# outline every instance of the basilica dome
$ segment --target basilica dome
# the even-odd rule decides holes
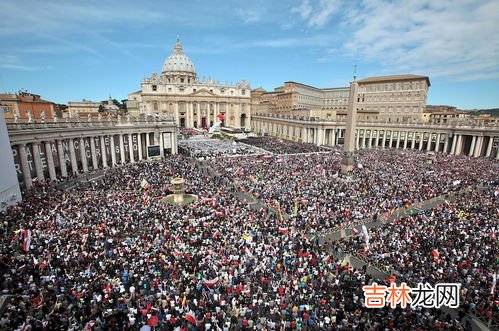
[[[168,75],[183,75],[192,77],[196,76],[195,68],[191,60],[184,54],[183,49],[178,39],[177,40],[173,54],[166,59],[163,65],[162,69],[162,73]]]

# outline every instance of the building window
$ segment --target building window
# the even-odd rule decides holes
[[[157,85],[152,85],[152,91],[157,91]]]
[[[182,78],[180,79],[181,83],[184,83],[184,78]]]
[[[168,89],[168,92],[171,92],[172,90],[172,88],[170,86]]]
[[[245,89],[242,89],[242,95],[245,95]]]
[[[194,87],[193,92],[196,92],[196,89]]]
[[[5,114],[9,114],[11,113],[11,109],[10,106],[3,106],[3,109]]]
[[[156,102],[154,102],[153,107],[154,111],[158,111],[158,103]]]

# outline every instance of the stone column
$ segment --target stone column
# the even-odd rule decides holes
[[[447,132],[445,135],[445,137],[443,151],[441,152],[446,153],[448,152],[448,150],[449,136]]]
[[[462,135],[458,135],[458,137],[456,145],[456,150],[455,155],[460,155],[462,151]]]
[[[110,140],[111,156],[111,167],[115,167],[117,164],[116,155],[114,134],[109,136]]]
[[[472,141],[470,147],[469,153],[468,156],[473,156],[474,151],[476,142],[477,142],[476,136],[472,136]]]
[[[317,146],[324,145],[324,129],[318,128],[317,131]]]
[[[408,136],[409,132],[407,131],[405,131],[404,141],[403,148],[404,150],[407,149],[408,141]]]
[[[200,104],[198,101],[196,104],[197,120],[197,124],[198,128],[201,128],[201,110]],[[163,145],[161,141],[160,144],[161,147]],[[161,137],[160,135],[160,140],[162,140]],[[231,123],[231,127],[232,125],[234,123]],[[164,156],[163,154],[162,157]]]
[[[133,147],[132,134],[128,134],[128,141],[129,149],[130,163],[135,163]]]
[[[490,139],[489,140],[487,148],[486,155],[484,156],[489,157],[491,156],[491,154],[493,145],[494,137],[492,136],[488,138]]]
[[[19,152],[21,167],[23,175],[23,180],[26,187],[26,189],[30,189],[32,186],[32,180],[31,173],[27,157],[26,149],[26,145],[24,144],[20,144],[19,147]]]
[[[52,181],[56,180],[56,173],[55,168],[52,151],[52,147],[51,142],[46,141],[45,144],[45,149],[47,157],[47,162],[49,173],[50,180]]]
[[[360,149],[360,129],[357,129],[357,134],[356,138],[355,147],[356,149]]]
[[[399,149],[400,145],[400,141],[401,133],[400,131],[398,132],[397,133],[397,138],[396,145],[396,149]]]
[[[302,138],[302,143],[306,143],[307,142],[306,137],[307,139],[307,135],[306,133],[307,129],[306,128],[302,128],[301,132]]]
[[[95,137],[90,137],[90,146],[91,152],[92,164],[94,171],[98,169],[98,163],[96,151],[95,141]]]
[[[107,159],[106,148],[105,144],[105,140],[104,136],[100,136],[100,141],[102,157],[103,167],[104,169],[108,168]]]
[[[430,132],[428,137],[428,141],[426,150],[429,151],[431,150],[432,141],[433,135],[434,134]]]
[[[416,138],[416,132],[412,132],[411,145],[411,149],[414,149],[415,148]]]
[[[457,135],[455,134],[454,133],[452,140],[451,149],[450,154],[455,154],[456,152],[457,139]]]
[[[482,145],[484,136],[478,136],[475,144],[474,153],[474,157],[480,157],[481,155]]]
[[[367,136],[367,130],[365,129],[363,129],[363,134],[361,148],[365,149],[366,148]]]
[[[157,133],[159,137],[160,154],[161,158],[164,158],[164,145],[162,133],[163,132],[159,131]],[[199,112],[198,110],[198,114],[199,116]],[[198,126],[200,125],[198,122]]]
[[[83,173],[87,173],[88,171],[88,166],[87,159],[84,142],[84,138],[82,137],[80,137],[80,151],[81,159],[82,163]]]
[[[377,148],[379,147],[379,129],[377,129],[374,137],[374,147]]]
[[[382,140],[382,144],[381,148],[384,149],[385,149],[386,140],[387,130],[384,130]]]
[[[142,137],[141,139],[142,133],[139,132],[137,135],[138,145],[138,151],[139,157],[139,161],[142,160],[143,160],[143,156],[142,143]]]
[[[33,158],[36,174],[38,181],[43,181],[44,179],[44,174],[41,160],[40,151],[40,142],[33,142],[32,145],[33,154]]]
[[[369,150],[370,149],[372,148],[372,141],[373,137],[374,133],[373,135],[373,131],[371,128],[369,131],[368,144],[367,146]]]
[[[172,132],[170,136],[171,142],[171,147],[172,145],[171,152],[172,150],[172,155],[178,154],[177,141],[177,136],[175,132]]]
[[[120,152],[120,158],[121,164],[125,164],[126,162],[125,152],[124,145],[124,134],[119,134]]]
[[[424,132],[421,132],[420,139],[419,148],[420,152],[423,148],[424,140]]]
[[[393,143],[394,131],[391,131],[391,133],[389,143],[389,148],[392,148],[393,147]]]
[[[72,174],[78,174],[78,166],[76,158],[76,154],[74,146],[74,142],[75,142],[73,138],[69,139],[70,154],[70,158],[72,170]]]
[[[499,147],[497,148],[496,159],[499,159]]]
[[[67,169],[65,160],[64,153],[63,145],[61,140],[57,140],[57,147],[58,151],[59,163],[61,174],[62,177],[65,178],[67,177]]]

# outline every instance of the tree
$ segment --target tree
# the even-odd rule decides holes
[[[103,104],[101,103],[99,106],[98,112],[101,113],[105,111]]]

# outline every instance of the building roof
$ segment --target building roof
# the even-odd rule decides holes
[[[162,68],[162,72],[167,74],[170,73],[187,73],[191,74],[196,75],[196,71],[194,66],[191,60],[183,53],[183,49],[177,37],[177,42],[174,48],[173,54],[166,59],[164,63]]]
[[[358,80],[358,83],[368,83],[375,82],[392,81],[409,80],[420,79],[424,79],[428,82],[427,83],[429,87],[431,85],[428,76],[424,76],[411,74],[405,74],[401,75],[384,76],[374,77],[369,77],[364,79]]]
[[[313,86],[297,82],[293,81],[286,81],[285,84],[290,83],[298,85],[309,88],[320,91],[322,89]]]

